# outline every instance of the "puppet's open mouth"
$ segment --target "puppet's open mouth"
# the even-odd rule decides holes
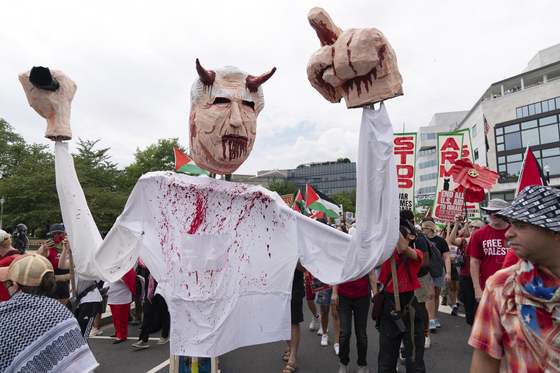
[[[243,155],[247,155],[247,151],[248,137],[230,134],[222,136],[222,142],[223,158],[231,160],[238,158]],[[226,158],[226,150],[228,154]]]

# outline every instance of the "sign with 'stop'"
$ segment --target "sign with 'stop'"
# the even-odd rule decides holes
[[[416,162],[416,133],[402,133],[398,134],[394,134],[394,152],[396,163],[398,183],[399,190],[400,210],[410,210],[414,211],[414,181]]]

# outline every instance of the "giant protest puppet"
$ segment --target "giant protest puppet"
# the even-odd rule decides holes
[[[261,187],[233,183],[206,177],[195,177],[169,172],[150,172],[139,179],[123,211],[104,241],[99,234],[76,175],[72,158],[64,141],[71,138],[70,107],[77,85],[61,71],[35,67],[19,76],[30,104],[48,123],[46,137],[55,141],[56,181],[63,217],[73,252],[76,272],[86,278],[99,278],[110,281],[120,278],[141,258],[159,283],[158,290],[167,302],[171,316],[171,353],[177,355],[214,357],[243,346],[290,339],[290,302],[293,274],[298,260],[316,277],[328,284],[340,283],[361,277],[390,257],[398,240],[398,188],[392,144],[393,130],[384,106],[377,111],[364,107],[359,140],[357,214],[360,219],[356,234],[352,237],[308,218],[290,209],[277,194]],[[260,76],[252,76],[234,67],[209,70],[196,61],[198,76],[191,89],[191,108],[189,122],[191,155],[198,166],[210,172],[225,174],[234,172],[250,154],[256,136],[258,115],[264,107],[262,84],[271,77],[275,69]],[[360,61],[369,57],[373,62],[368,66],[386,66],[395,56],[386,40],[371,32],[361,32],[360,44],[374,45],[375,53],[359,54]],[[349,84],[347,101],[375,88],[378,81],[368,78],[367,89]],[[367,99],[364,104],[380,101],[396,94],[392,91],[388,95]]]

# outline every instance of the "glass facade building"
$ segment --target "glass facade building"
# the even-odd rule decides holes
[[[357,184],[356,171],[356,163],[343,163],[328,162],[320,164],[308,165],[304,167],[288,170],[287,176],[287,180],[305,193],[306,184],[309,184],[320,191],[330,196],[346,191],[350,191],[356,188]]]

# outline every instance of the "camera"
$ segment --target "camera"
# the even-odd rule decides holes
[[[54,240],[54,234],[47,234],[46,238],[48,239],[46,240]]]

